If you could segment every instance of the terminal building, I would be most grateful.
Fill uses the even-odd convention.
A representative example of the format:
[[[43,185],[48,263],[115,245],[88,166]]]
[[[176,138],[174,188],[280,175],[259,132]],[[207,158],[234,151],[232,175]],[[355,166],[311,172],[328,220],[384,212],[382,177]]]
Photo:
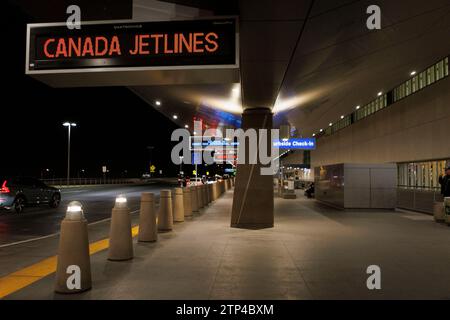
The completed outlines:
[[[381,29],[370,30],[366,22],[369,18],[366,3],[353,4],[342,1],[337,4],[326,4],[322,1],[285,1],[281,3],[232,1],[218,5],[203,1],[125,1],[121,6],[104,6],[104,13],[97,13],[97,3],[82,5],[84,15],[91,20],[84,28],[90,28],[92,37],[107,21],[127,19],[132,22],[179,21],[179,30],[195,30],[196,23],[203,32],[165,33],[163,24],[158,34],[144,34],[151,25],[138,33],[122,32],[130,37],[121,43],[117,37],[101,37],[100,50],[98,37],[88,38],[92,52],[101,52],[100,56],[90,54],[81,38],[40,37],[45,24],[30,25],[27,70],[29,75],[54,87],[101,86],[125,86],[182,127],[192,128],[192,118],[201,119],[206,128],[278,128],[288,127],[287,138],[317,138],[317,148],[310,152],[292,151],[282,157],[282,162],[291,167],[309,169],[307,181],[311,181],[319,167],[338,164],[382,164],[393,163],[397,165],[395,201],[399,207],[432,213],[434,201],[440,200],[439,176],[450,163],[450,147],[446,142],[450,128],[448,124],[448,61],[449,47],[444,40],[449,33],[445,15],[446,1],[410,5],[408,10],[401,10],[394,4],[382,0]],[[237,189],[246,188],[249,192],[237,192],[233,212],[243,220],[232,225],[255,228],[273,226],[273,183],[271,178],[245,173],[250,167],[242,165],[238,171]],[[56,9],[43,17],[35,14],[39,22],[59,21],[64,17]],[[62,23],[55,34],[71,35]],[[253,200],[251,195],[261,193],[267,196]],[[70,65],[74,61],[89,61],[88,64]],[[34,46],[39,47],[35,55],[31,50]],[[177,61],[176,57],[183,54],[187,56]],[[229,23],[233,25],[227,30],[223,26]],[[50,60],[57,55],[64,59]],[[217,17],[215,23],[209,17]],[[120,60],[109,63],[115,57]]]
[[[261,174],[266,164],[237,163],[234,187],[214,212],[216,219],[208,220],[192,234],[183,229],[180,238],[198,243],[212,255],[220,254],[226,266],[216,276],[224,281],[206,294],[200,289],[194,294],[186,288],[201,286],[201,276],[180,288],[200,299],[229,298],[378,298],[365,288],[366,267],[372,262],[386,268],[386,288],[381,298],[448,297],[450,291],[440,284],[442,271],[448,279],[449,258],[437,244],[450,240],[450,231],[442,224],[434,224],[431,216],[444,201],[440,181],[450,163],[450,85],[449,68],[450,4],[448,0],[410,1],[287,0],[279,1],[128,0],[113,4],[108,1],[79,1],[81,12],[81,29],[67,29],[65,9],[74,1],[65,1],[53,6],[53,1],[39,1],[39,5],[18,1],[17,7],[29,15],[25,68],[26,75],[55,89],[85,87],[125,87],[195,137],[194,121],[201,122],[201,129],[280,129],[280,141],[302,140],[291,149],[280,148],[280,166],[270,175]],[[416,247],[435,271],[422,278],[422,270],[429,265],[421,262],[408,269],[417,257],[410,247]],[[164,291],[163,298],[187,298],[160,286],[151,296]],[[408,281],[407,273],[426,288],[420,292]],[[313,182],[315,199],[304,198],[304,192]],[[184,258],[185,245],[178,243],[172,250]],[[143,287],[130,295],[136,297],[147,292]],[[92,297],[108,298],[107,293],[100,291]],[[292,273],[305,275],[303,284]],[[244,287],[230,283],[242,281],[250,286]],[[379,20],[377,28],[371,24],[372,19]],[[86,47],[87,36],[93,48]],[[48,3],[46,10],[42,11],[42,3]],[[405,253],[404,261],[395,260]],[[132,290],[120,283],[125,292]],[[205,241],[218,247],[206,247]]]

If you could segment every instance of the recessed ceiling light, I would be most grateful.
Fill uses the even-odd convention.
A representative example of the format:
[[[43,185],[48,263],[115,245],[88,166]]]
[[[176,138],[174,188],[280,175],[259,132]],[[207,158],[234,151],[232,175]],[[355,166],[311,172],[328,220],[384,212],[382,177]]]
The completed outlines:
[[[380,96],[384,93],[381,91],[379,93],[378,91],[378,96]]]
[[[344,119],[346,117],[343,115],[341,115],[341,119]]]
[[[321,132],[323,132],[323,129],[318,130]]]
[[[184,127],[185,127],[186,129],[190,127],[186,124]]]
[[[412,76],[416,75],[418,73],[415,71],[413,71],[409,74]]]
[[[312,136],[315,137],[316,135],[314,132]]]
[[[356,105],[356,110],[359,110],[360,108],[359,104],[357,107]]]
[[[155,103],[157,106],[161,106],[161,101],[157,100],[156,99]]]
[[[178,116],[177,115],[173,115],[173,119],[178,119]]]
[[[334,124],[330,122],[329,125],[330,127]]]

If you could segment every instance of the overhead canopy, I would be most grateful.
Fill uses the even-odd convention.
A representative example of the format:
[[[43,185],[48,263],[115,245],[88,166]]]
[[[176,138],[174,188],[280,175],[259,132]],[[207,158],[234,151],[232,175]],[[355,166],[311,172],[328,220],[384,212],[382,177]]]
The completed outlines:
[[[156,108],[155,101],[162,100],[159,110],[171,118],[176,112],[180,126],[191,122],[194,116],[205,117],[209,122],[238,123],[237,117],[245,107],[273,107],[276,124],[289,123],[297,128],[302,136],[308,136],[354,110],[356,105],[363,105],[372,100],[381,91],[387,91],[407,79],[412,71],[420,71],[450,53],[450,44],[448,40],[450,33],[450,3],[446,0],[379,0],[375,2],[381,8],[382,30],[369,30],[366,25],[367,7],[375,3],[368,0],[294,0],[228,1],[178,0],[170,1],[134,0],[132,17],[151,21],[161,17],[165,19],[196,18],[207,15],[228,14],[238,15],[240,56],[239,69],[225,77],[219,70],[209,73],[209,78],[205,77],[201,70],[177,83],[171,74],[157,76],[159,84],[153,81],[151,86],[140,86],[125,74],[117,74],[123,79],[130,80],[127,86]],[[72,81],[80,81],[74,75]]]

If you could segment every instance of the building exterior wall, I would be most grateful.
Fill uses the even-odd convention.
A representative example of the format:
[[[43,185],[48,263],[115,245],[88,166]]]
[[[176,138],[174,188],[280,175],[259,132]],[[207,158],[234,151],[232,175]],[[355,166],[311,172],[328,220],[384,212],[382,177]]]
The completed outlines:
[[[311,167],[341,163],[375,163],[404,162],[450,158],[450,78],[447,78],[370,116],[347,127],[329,136],[320,137],[317,142],[317,150],[311,151]]]

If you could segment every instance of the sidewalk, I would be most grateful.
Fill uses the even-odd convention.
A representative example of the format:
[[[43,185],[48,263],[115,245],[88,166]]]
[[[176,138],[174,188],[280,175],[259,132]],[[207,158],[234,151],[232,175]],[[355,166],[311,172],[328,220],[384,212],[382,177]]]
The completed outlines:
[[[135,259],[124,262],[112,262],[107,260],[107,249],[91,256],[93,287],[89,292],[72,295],[61,295],[53,293],[54,273],[6,298],[8,299],[382,299],[446,299],[450,298],[450,256],[446,244],[450,242],[450,231],[447,226],[435,223],[430,216],[413,213],[386,211],[361,211],[344,212],[328,208],[300,196],[297,200],[275,199],[275,228],[260,230],[233,229],[229,227],[232,198],[232,191],[228,191],[212,205],[190,220],[176,225],[172,233],[159,233],[159,242],[151,244],[135,243]],[[366,288],[367,267],[373,264],[380,265],[382,272],[382,290],[372,292]]]

